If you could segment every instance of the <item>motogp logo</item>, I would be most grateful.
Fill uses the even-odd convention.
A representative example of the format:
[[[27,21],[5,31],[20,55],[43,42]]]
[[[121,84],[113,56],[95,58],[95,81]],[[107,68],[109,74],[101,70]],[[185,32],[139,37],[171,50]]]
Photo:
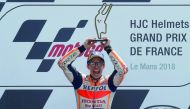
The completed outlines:
[[[27,59],[29,60],[34,59],[38,59],[43,61],[41,63],[37,70],[37,72],[48,72],[51,68],[55,60],[56,59],[45,59],[46,54],[48,53],[48,56],[49,57],[54,57],[52,58],[63,56],[69,51],[73,49],[74,48],[78,47],[81,45],[79,41],[75,44],[70,44],[66,45],[62,44],[52,44],[55,42],[68,42],[71,38],[75,30],[79,28],[84,28],[86,25],[88,21],[89,20],[80,20],[77,25],[76,27],[62,28],[59,31],[52,42],[38,42],[36,41],[40,33],[46,22],[46,20],[28,20],[24,22],[20,28],[13,41],[14,42],[32,42],[34,43],[31,49],[26,58]],[[103,50],[103,46],[101,45],[97,45],[99,46],[94,45],[81,54],[80,56],[84,55],[86,58],[93,50],[97,51],[101,51]],[[48,52],[49,48],[51,48],[50,52],[49,53]],[[54,45],[53,46],[53,47],[50,46]]]

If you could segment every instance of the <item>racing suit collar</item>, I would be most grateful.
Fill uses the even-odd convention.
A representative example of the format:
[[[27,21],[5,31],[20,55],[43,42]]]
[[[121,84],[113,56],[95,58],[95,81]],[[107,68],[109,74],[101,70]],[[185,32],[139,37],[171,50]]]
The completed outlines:
[[[90,79],[92,83],[97,84],[100,79],[102,76],[102,75],[98,78],[94,78],[90,73]]]

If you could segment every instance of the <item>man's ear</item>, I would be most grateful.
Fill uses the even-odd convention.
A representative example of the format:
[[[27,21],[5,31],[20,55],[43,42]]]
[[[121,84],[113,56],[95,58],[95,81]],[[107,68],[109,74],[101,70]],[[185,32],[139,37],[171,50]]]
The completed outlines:
[[[105,62],[103,65],[103,68],[105,68]]]
[[[90,69],[90,65],[88,64],[87,63],[87,68]]]

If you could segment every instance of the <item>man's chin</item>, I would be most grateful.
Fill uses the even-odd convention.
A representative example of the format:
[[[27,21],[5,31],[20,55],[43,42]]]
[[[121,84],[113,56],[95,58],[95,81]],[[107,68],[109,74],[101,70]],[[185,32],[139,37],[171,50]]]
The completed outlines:
[[[99,78],[101,75],[101,73],[99,72],[93,72],[94,79],[95,78]]]
[[[93,71],[94,74],[100,74],[100,71]]]

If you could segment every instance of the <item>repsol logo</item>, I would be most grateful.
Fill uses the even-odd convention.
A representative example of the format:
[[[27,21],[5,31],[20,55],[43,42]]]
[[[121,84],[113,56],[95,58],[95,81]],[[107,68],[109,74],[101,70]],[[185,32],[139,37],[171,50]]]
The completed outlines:
[[[103,86],[93,86],[83,85],[83,89],[86,90],[98,91],[102,90],[106,90],[106,86],[105,85]]]
[[[144,108],[147,109],[181,109],[179,108],[174,106],[168,105],[153,105],[155,106],[151,106]]]

